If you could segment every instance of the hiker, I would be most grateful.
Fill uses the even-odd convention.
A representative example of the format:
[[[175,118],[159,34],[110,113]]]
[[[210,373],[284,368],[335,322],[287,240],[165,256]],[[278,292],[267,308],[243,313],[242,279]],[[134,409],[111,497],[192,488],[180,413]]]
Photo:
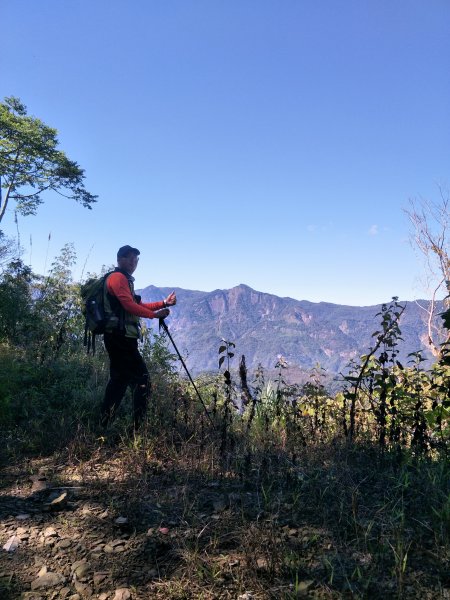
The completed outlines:
[[[110,358],[110,378],[105,390],[105,394],[101,408],[101,423],[104,427],[113,419],[128,386],[132,386],[133,396],[133,415],[135,428],[139,427],[146,413],[149,391],[149,375],[147,367],[138,349],[138,340],[140,336],[140,317],[149,318],[166,318],[171,311],[166,307],[176,305],[176,297],[175,292],[170,293],[164,301],[150,303],[142,303],[140,297],[134,294],[134,279],[132,275],[137,267],[140,253],[138,249],[125,245],[118,250],[117,257],[117,267],[114,272],[109,275],[106,281],[107,298],[117,319],[111,319],[104,334],[104,344]]]

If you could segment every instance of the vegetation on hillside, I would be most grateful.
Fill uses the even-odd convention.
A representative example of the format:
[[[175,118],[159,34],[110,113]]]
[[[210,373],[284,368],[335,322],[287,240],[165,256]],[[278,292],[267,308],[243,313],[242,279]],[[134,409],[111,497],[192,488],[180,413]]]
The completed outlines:
[[[108,375],[106,358],[100,344],[94,357],[85,353],[78,283],[72,280],[71,267],[76,259],[71,246],[66,246],[45,277],[37,276],[18,259],[5,266],[0,279],[0,413],[2,460],[5,474],[25,463],[31,471],[35,460],[56,456],[108,505],[114,495],[115,513],[128,515],[136,540],[150,528],[174,530],[159,570],[135,583],[136,597],[195,598],[233,597],[250,589],[256,598],[309,596],[321,598],[354,597],[414,597],[415,591],[437,597],[449,586],[450,484],[448,457],[450,438],[450,363],[445,347],[432,369],[424,370],[419,352],[411,354],[409,364],[399,363],[402,305],[396,299],[383,306],[371,349],[342,376],[340,392],[331,396],[324,384],[324,373],[317,367],[305,385],[288,385],[284,358],[275,356],[277,377],[269,381],[262,367],[248,374],[244,359],[231,341],[220,343],[217,376],[199,377],[196,382],[208,411],[208,417],[188,381],[180,376],[174,357],[164,337],[147,334],[141,345],[152,375],[152,400],[145,429],[133,435],[126,402],[114,426],[105,432],[98,426],[98,409]],[[24,586],[19,574],[7,585],[12,597],[18,597]],[[147,510],[149,499],[163,506],[156,520]],[[114,467],[104,470],[114,456]]]
[[[446,241],[447,202],[444,198],[443,212],[410,211],[418,244],[437,278],[429,310],[428,337],[437,361],[427,370],[420,352],[411,353],[407,362],[399,360],[403,306],[395,299],[382,307],[371,347],[343,373],[338,394],[327,391],[324,372],[318,366],[304,385],[290,385],[285,375],[288,365],[282,356],[274,357],[276,376],[269,380],[262,366],[250,374],[233,340],[222,340],[218,346],[218,374],[196,378],[202,403],[179,371],[165,336],[147,333],[140,345],[151,375],[152,395],[146,426],[135,433],[125,401],[113,426],[104,431],[98,424],[98,409],[108,376],[108,365],[101,347],[94,356],[86,354],[79,284],[72,279],[75,251],[67,244],[46,275],[38,276],[16,256],[11,242],[0,232],[0,530],[0,597],[29,599],[98,597],[104,600],[218,598],[443,598],[450,597],[450,356],[448,343],[439,344],[434,328],[435,292],[444,286],[450,292],[448,245]],[[0,222],[11,199],[22,214],[34,214],[46,189],[65,193],[89,208],[96,199],[83,188],[84,172],[57,149],[56,132],[28,115],[18,99],[10,98],[0,105],[0,166],[1,182]],[[446,301],[442,324],[450,331],[450,297]]]

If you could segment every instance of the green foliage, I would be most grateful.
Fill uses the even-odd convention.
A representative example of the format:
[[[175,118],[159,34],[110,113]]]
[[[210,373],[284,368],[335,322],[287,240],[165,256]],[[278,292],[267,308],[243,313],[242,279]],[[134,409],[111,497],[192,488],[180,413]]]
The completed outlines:
[[[17,242],[13,239],[9,238],[0,230],[0,271],[3,271],[6,265],[10,263],[18,254]]]
[[[401,308],[395,299],[380,310],[380,325],[371,348],[342,380],[342,391],[333,395],[325,388],[326,372],[317,365],[302,386],[289,384],[289,363],[279,355],[271,381],[261,366],[249,377],[243,355],[237,369],[232,368],[236,344],[225,340],[220,344],[218,374],[197,379],[215,426],[210,425],[189,381],[181,379],[165,337],[146,332],[139,346],[149,368],[152,390],[146,427],[131,439],[127,434],[130,410],[122,406],[113,429],[106,433],[98,427],[98,412],[108,375],[108,363],[101,345],[95,357],[87,355],[83,346],[83,323],[78,284],[73,281],[71,270],[76,258],[72,246],[66,245],[45,278],[37,277],[20,261],[10,262],[0,276],[0,450],[10,459],[53,452],[77,459],[88,456],[91,464],[109,459],[115,434],[124,442],[114,447],[114,468],[124,469],[117,479],[111,479],[111,488],[122,484],[129,507],[133,501],[145,513],[156,484],[169,491],[171,516],[180,484],[185,504],[181,518],[190,528],[201,522],[196,544],[204,533],[203,502],[216,487],[230,486],[226,507],[218,520],[209,520],[227,529],[218,531],[211,555],[217,554],[217,540],[228,539],[233,514],[243,521],[236,543],[249,548],[247,565],[266,555],[271,581],[291,578],[293,595],[303,587],[297,586],[308,548],[317,565],[316,541],[323,540],[322,567],[314,569],[314,579],[334,587],[333,593],[375,598],[374,574],[382,573],[395,584],[396,597],[406,597],[410,565],[427,556],[418,549],[425,548],[433,563],[439,553],[446,555],[450,538],[450,500],[448,449],[450,438],[450,366],[443,358],[426,371],[420,352],[412,353],[405,365],[398,361]],[[307,529],[300,535],[300,524],[314,523],[313,536]],[[207,481],[206,492],[198,494],[197,481]],[[448,571],[446,558],[436,578]],[[190,485],[195,489],[191,500],[185,494]],[[125,450],[128,462],[122,463]]]
[[[26,266],[19,260],[15,260],[9,264],[8,268],[4,274],[0,281],[0,341],[12,340],[16,344],[21,345],[26,337],[26,333],[31,323],[31,318],[30,307],[32,303],[31,292],[31,286],[33,278],[30,268]]]
[[[223,374],[224,382],[225,400],[223,404],[223,410],[221,432],[221,457],[224,462],[227,450],[228,442],[233,440],[230,438],[230,429],[232,421],[232,411],[234,392],[231,378],[230,367],[231,360],[234,356],[234,352],[231,350],[235,348],[235,346],[233,342],[222,339],[222,343],[218,350],[219,356],[219,369],[226,360],[226,368]]]
[[[97,197],[88,192],[84,186],[84,172],[77,163],[67,158],[64,152],[58,149],[57,131],[36,118],[27,115],[27,108],[18,98],[10,97],[0,104],[0,166],[2,197],[0,204],[0,223],[10,200],[16,201],[16,210],[24,216],[35,214],[39,205],[43,202],[42,194],[49,189],[61,195],[75,200],[90,209]]]
[[[11,262],[0,276],[0,427],[15,428],[16,445],[27,451],[45,452],[65,445],[81,426],[97,430],[98,413],[108,376],[108,360],[101,344],[95,357],[87,355],[83,344],[84,326],[80,295],[80,284],[73,282],[72,269],[77,259],[72,245],[68,244],[54,260],[47,277],[37,277],[19,260]],[[141,351],[149,366],[154,397],[171,398],[177,377],[173,365],[173,356],[169,351],[162,336],[153,336],[147,331],[141,343]],[[154,401],[151,405],[150,419],[155,427],[167,426],[166,405]]]
[[[59,257],[52,263],[49,273],[45,278],[41,278],[35,289],[35,299],[33,310],[35,317],[35,327],[29,338],[35,353],[41,362],[63,354],[69,355],[78,350],[82,341],[83,321],[80,308],[79,285],[73,283],[71,270],[77,260],[72,244],[64,245]]]
[[[54,261],[46,278],[37,277],[19,261],[12,261],[0,275],[0,451],[5,462],[54,452],[79,462],[88,456],[91,467],[107,460],[119,477],[111,477],[111,496],[118,497],[117,488],[123,486],[128,515],[132,506],[141,511],[140,523],[157,485],[170,493],[170,515],[174,514],[177,494],[171,493],[182,486],[183,508],[178,507],[181,521],[191,528],[200,523],[196,544],[204,533],[203,514],[212,490],[219,509],[223,510],[213,490],[229,485],[226,505],[218,521],[210,520],[218,529],[211,556],[217,555],[219,539],[229,538],[233,519],[239,519],[238,547],[246,547],[247,566],[258,557],[266,557],[271,581],[294,581],[293,594],[300,590],[299,575],[309,568],[304,561],[308,551],[316,564],[321,545],[322,567],[314,570],[314,578],[338,594],[376,598],[379,573],[395,586],[396,597],[407,597],[411,565],[426,556],[417,549],[425,547],[432,557],[449,552],[450,520],[448,449],[450,438],[450,366],[442,359],[426,371],[420,352],[412,353],[407,365],[398,361],[400,307],[395,301],[383,307],[373,345],[342,381],[342,391],[332,395],[325,386],[326,372],[317,365],[302,386],[289,384],[289,363],[280,355],[276,362],[272,381],[260,366],[251,377],[242,356],[237,370],[233,366],[235,343],[224,340],[219,349],[220,369],[215,376],[203,376],[196,381],[215,426],[210,425],[189,381],[181,379],[164,336],[146,332],[139,346],[149,368],[152,390],[146,426],[134,437],[127,435],[131,411],[122,405],[113,428],[106,432],[98,426],[99,408],[108,376],[108,363],[101,344],[95,357],[86,354],[83,344],[83,322],[78,285],[70,273],[76,257],[69,244]],[[211,577],[202,571],[200,587]],[[304,523],[314,524],[314,532],[302,527]],[[443,559],[441,577],[449,566]],[[192,499],[185,495],[192,486]]]
[[[57,357],[44,363],[33,361],[29,355],[15,350],[3,344],[0,348],[0,427],[15,431],[14,438],[11,440],[9,450],[12,454],[31,453],[44,454],[65,446],[73,437],[81,424],[95,427],[98,419],[98,409],[103,389],[107,379],[105,360],[90,360],[81,354],[63,358]]]
[[[269,381],[260,365],[250,385],[243,355],[237,373],[231,369],[236,347],[233,342],[222,340],[219,350],[219,368],[223,369],[222,377],[200,382],[203,396],[214,421],[210,434],[217,439],[224,468],[233,458],[237,439],[243,435],[246,441],[241,460],[251,464],[257,446],[269,455],[282,450],[294,462],[304,446],[323,444],[342,436],[353,443],[357,440],[376,445],[383,451],[405,456],[447,456],[450,433],[450,367],[443,358],[430,371],[424,370],[421,353],[412,353],[409,364],[403,365],[397,360],[401,335],[399,323],[403,308],[395,297],[390,304],[383,305],[380,315],[380,329],[373,334],[374,344],[344,378],[341,393],[331,395],[325,386],[326,372],[317,365],[304,385],[291,385],[288,381],[289,365],[282,356],[277,358],[274,381]],[[74,248],[67,244],[53,263],[47,277],[37,277],[20,261],[12,261],[0,276],[0,343],[3,357],[0,384],[0,423],[23,427],[27,421],[35,422],[37,430],[47,420],[58,423],[66,435],[80,423],[94,423],[107,378],[107,361],[101,347],[96,358],[87,357],[83,345],[84,323],[80,302],[79,284],[74,282],[71,270],[76,260]],[[141,350],[149,368],[152,384],[152,399],[149,412],[149,426],[153,432],[169,431],[180,426],[184,435],[205,426],[202,411],[189,383],[180,378],[174,367],[175,356],[168,350],[166,338],[147,332],[141,344]]]
[[[81,318],[79,302],[78,285],[73,283],[71,269],[75,262],[76,258],[72,245],[67,245],[62,249],[60,257],[56,258],[47,277],[38,277],[32,274],[31,270],[19,260],[11,262],[0,277],[0,341],[7,342],[31,355],[40,363],[57,355],[62,352],[69,353],[80,344]]]

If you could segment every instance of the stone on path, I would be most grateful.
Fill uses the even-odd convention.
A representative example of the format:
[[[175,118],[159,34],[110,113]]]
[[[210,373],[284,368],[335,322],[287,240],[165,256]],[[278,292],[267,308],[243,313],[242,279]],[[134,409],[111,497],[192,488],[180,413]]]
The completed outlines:
[[[40,577],[39,577],[31,583],[31,590],[45,589],[59,585],[65,582],[64,576],[58,573],[48,572]]]
[[[131,598],[131,594],[128,588],[120,588],[115,591],[115,595],[113,599],[114,600],[128,600]]]
[[[58,535],[56,531],[53,527],[48,527],[43,531],[44,538],[54,537]]]
[[[95,572],[93,578],[93,582],[95,587],[96,587],[100,586],[103,581],[108,577],[109,573],[107,572]]]
[[[12,535],[7,541],[3,547],[3,549],[7,551],[8,552],[14,552],[18,547],[20,543],[20,539],[18,536]]]
[[[72,564],[71,569],[72,574],[75,579],[82,580],[87,579],[88,575],[91,571],[91,566],[86,559],[82,559]]]
[[[257,568],[260,569],[267,569],[268,567],[268,562],[266,558],[258,558],[256,562],[257,562]]]
[[[74,584],[75,590],[76,588],[77,593],[79,593],[84,597],[91,597],[93,592],[92,588],[88,585],[79,581],[75,581]]]
[[[39,479],[35,479],[33,480],[33,484],[31,487],[31,494],[35,494],[39,492],[46,492],[44,491],[48,488],[48,484],[47,481],[44,476],[43,478]]]
[[[309,588],[313,585],[314,581],[310,580],[305,580],[307,581],[302,581],[298,583],[297,588],[297,595],[301,597],[307,596],[308,594]]]
[[[67,492],[63,492],[63,493],[59,495],[49,503],[48,508],[53,511],[60,510],[66,507],[68,498],[68,496]]]
[[[117,539],[108,543],[104,546],[103,551],[106,553],[113,553],[123,552],[125,549],[126,544],[126,540],[121,539]]]
[[[26,534],[28,534],[28,529],[24,527],[18,527],[16,531],[16,535],[20,537]]]

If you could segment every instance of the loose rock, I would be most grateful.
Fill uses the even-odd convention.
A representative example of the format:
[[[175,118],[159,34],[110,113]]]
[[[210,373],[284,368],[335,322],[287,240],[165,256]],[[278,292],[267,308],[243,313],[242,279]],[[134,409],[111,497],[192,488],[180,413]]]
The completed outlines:
[[[91,567],[85,559],[82,559],[72,564],[71,571],[74,577],[75,578],[81,580],[86,579],[88,575],[91,570]]]
[[[64,509],[67,504],[68,496],[67,492],[63,492],[63,493],[59,495],[49,503],[48,508],[53,511]]]
[[[75,581],[74,586],[77,592],[83,596],[88,597],[92,596],[93,591],[91,587],[86,584],[79,581]]]
[[[309,588],[315,583],[311,580],[305,580],[307,581],[302,581],[298,583],[297,588],[297,594],[300,596],[307,596],[308,594]]]
[[[58,535],[56,531],[53,527],[47,527],[44,531],[43,536],[44,534],[44,538],[55,537]]]
[[[3,549],[7,551],[8,552],[14,552],[18,547],[20,543],[20,539],[19,537],[14,535],[9,538],[3,547]]]
[[[98,587],[108,576],[108,573],[104,572],[96,572],[95,574],[94,572],[93,580],[94,586]]]
[[[114,600],[128,600],[131,598],[131,594],[128,588],[120,588],[115,591],[115,595],[113,599]]]
[[[257,565],[258,569],[266,569],[268,565],[267,560],[264,558],[261,558],[257,559]]]
[[[48,482],[44,479],[40,479],[42,480],[38,480],[34,481],[31,490],[32,494],[34,494],[46,491],[48,487]]]
[[[61,574],[57,573],[48,572],[41,577],[39,577],[31,583],[31,590],[45,589],[59,585],[65,582],[65,578]]]

